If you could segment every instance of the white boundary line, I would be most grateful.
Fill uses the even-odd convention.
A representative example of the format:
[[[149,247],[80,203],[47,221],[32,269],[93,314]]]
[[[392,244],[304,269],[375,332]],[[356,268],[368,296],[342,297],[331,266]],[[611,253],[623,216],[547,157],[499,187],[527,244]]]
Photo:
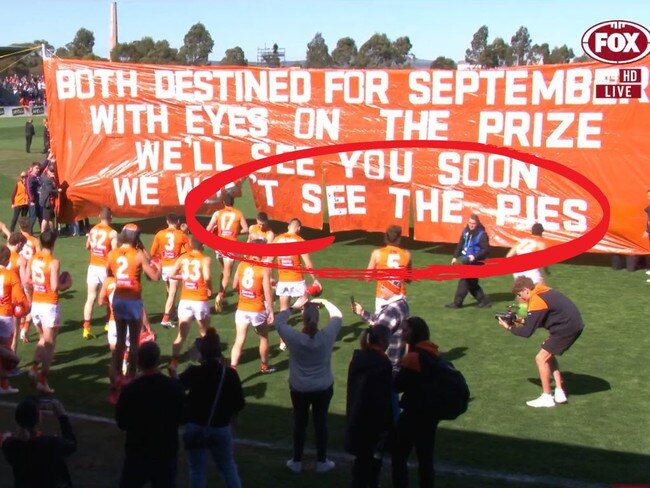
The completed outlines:
[[[436,463],[436,472],[462,477],[474,477],[487,479],[495,481],[503,481],[509,483],[546,485],[558,488],[606,488],[607,484],[590,482],[550,476],[539,476],[516,473],[507,473],[499,471],[481,469],[446,463]],[[275,450],[291,451],[291,446],[284,444],[267,442],[250,439],[235,438],[235,442],[244,446]],[[111,418],[80,413],[68,413],[69,418],[111,425],[116,425],[115,420]],[[346,453],[338,451],[329,451],[328,456],[332,458],[351,462],[354,457]],[[16,402],[0,401],[0,407],[16,408]],[[310,449],[304,449],[307,454],[314,454],[316,450]]]

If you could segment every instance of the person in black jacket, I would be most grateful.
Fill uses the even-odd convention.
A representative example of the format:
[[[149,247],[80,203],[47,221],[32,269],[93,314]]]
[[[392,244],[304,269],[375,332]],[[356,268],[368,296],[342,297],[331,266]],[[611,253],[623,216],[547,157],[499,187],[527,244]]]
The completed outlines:
[[[188,393],[188,420],[183,437],[189,457],[189,488],[205,488],[207,480],[206,463],[209,450],[224,479],[227,488],[240,488],[241,484],[233,452],[233,438],[231,424],[234,417],[244,408],[245,402],[241,382],[236,370],[222,364],[220,339],[215,329],[210,326],[199,344],[202,360],[199,366],[191,366],[178,377]],[[197,446],[190,443],[192,438],[200,437],[204,432],[207,436],[206,446]]]
[[[489,251],[489,240],[485,229],[476,214],[472,214],[469,218],[454,252],[451,264],[454,265],[458,263],[472,265],[482,265]],[[469,292],[476,299],[480,308],[492,306],[480,285],[478,278],[460,278],[453,302],[444,306],[451,308],[457,309],[461,308],[465,297]]]
[[[31,150],[32,139],[35,134],[35,129],[33,124],[33,120],[34,119],[30,118],[26,122],[24,131],[25,133],[26,148],[26,152],[30,154]]]
[[[20,403],[16,408],[15,419],[20,429],[17,434],[0,438],[4,455],[13,470],[15,488],[65,488],[73,486],[66,462],[66,458],[77,450],[77,442],[67,415],[61,402],[52,399],[42,403],[33,398],[28,398]],[[40,409],[46,406],[51,409],[60,422],[61,436],[43,434],[38,430],[41,418]]]
[[[398,422],[392,449],[392,469],[393,487],[407,488],[409,484],[407,461],[412,448],[415,447],[418,464],[419,486],[423,488],[431,488],[435,485],[434,451],[436,432],[439,420],[429,407],[425,397],[424,381],[426,381],[425,373],[439,357],[438,346],[430,341],[430,333],[427,323],[420,317],[409,317],[403,322],[404,338],[408,345],[409,351],[402,360],[402,365],[393,382],[393,388],[398,392],[403,393],[400,402],[402,409]]]
[[[355,456],[352,471],[351,487],[365,488],[378,486],[381,467],[381,450],[393,425],[392,396],[392,365],[385,352],[389,344],[390,331],[387,326],[378,325],[369,328],[361,334],[360,343],[361,349],[354,351],[348,372],[345,440],[346,450]]]
[[[141,376],[127,384],[122,390],[116,406],[116,420],[119,428],[126,431],[125,456],[119,486],[121,488],[139,488],[151,482],[153,487],[171,488],[176,486],[178,443],[178,429],[182,421],[184,410],[184,394],[180,382],[161,374],[158,368],[160,361],[160,350],[156,342],[146,342],[138,349],[138,365],[142,372]]]

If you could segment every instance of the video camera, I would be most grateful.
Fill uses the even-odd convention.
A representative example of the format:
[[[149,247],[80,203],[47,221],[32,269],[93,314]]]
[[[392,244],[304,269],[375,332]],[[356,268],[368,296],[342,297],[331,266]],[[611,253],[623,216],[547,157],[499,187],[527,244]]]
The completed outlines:
[[[507,323],[508,325],[512,326],[516,325],[516,322],[518,318],[517,312],[514,309],[517,308],[517,305],[511,304],[506,307],[507,312],[495,313],[495,319],[500,319]]]

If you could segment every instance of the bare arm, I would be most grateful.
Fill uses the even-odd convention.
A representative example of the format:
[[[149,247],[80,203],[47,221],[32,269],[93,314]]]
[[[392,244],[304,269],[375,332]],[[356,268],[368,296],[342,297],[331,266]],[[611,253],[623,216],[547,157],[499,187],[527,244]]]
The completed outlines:
[[[376,250],[372,252],[371,255],[367,268],[369,270],[373,270],[376,268],[377,264],[377,252]]]
[[[242,266],[243,262],[240,262],[235,271],[233,280],[233,284],[232,286],[234,291],[238,290],[239,286],[239,268]]]
[[[209,232],[213,232],[214,230],[217,226],[218,215],[218,211],[214,212],[212,216],[210,221],[205,229]]]
[[[272,308],[273,299],[272,298],[272,290],[270,282],[271,276],[271,270],[265,267],[263,277],[263,288],[265,300],[267,314],[268,314],[267,320],[267,324],[272,324],[274,320],[274,316]]]
[[[111,250],[115,249],[118,247],[117,242],[117,231],[113,230],[110,234],[109,236],[111,244]]]
[[[145,253],[141,250],[138,254],[138,259],[141,265],[143,270],[148,277],[153,281],[157,281],[160,277],[161,272],[159,268],[151,266],[148,261],[145,257]]]
[[[513,246],[508,252],[506,256],[506,258],[512,257],[516,255],[516,246]]]
[[[304,263],[306,268],[311,269],[309,270],[313,269],[313,265],[311,261],[310,256],[307,252],[306,254],[302,254],[301,257]],[[317,279],[315,275],[312,271],[309,271],[310,276],[311,276],[314,283],[316,283]]]
[[[58,259],[53,259],[50,263],[50,287],[53,292],[59,291],[59,271],[60,267]]]
[[[206,283],[206,287],[208,292],[208,296],[212,295],[211,271],[211,257],[205,256],[202,261],[202,270],[204,279]]]
[[[249,229],[248,225],[242,213],[240,217],[241,234],[245,234],[248,233]]]

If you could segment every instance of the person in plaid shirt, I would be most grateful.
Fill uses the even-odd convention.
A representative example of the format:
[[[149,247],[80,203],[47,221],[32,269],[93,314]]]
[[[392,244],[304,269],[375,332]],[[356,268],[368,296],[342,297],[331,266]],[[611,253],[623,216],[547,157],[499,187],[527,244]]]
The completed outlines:
[[[370,326],[381,325],[387,326],[391,332],[388,349],[387,348],[386,353],[391,362],[394,374],[398,371],[400,362],[405,353],[405,346],[401,324],[409,315],[409,307],[404,296],[401,294],[402,282],[398,280],[383,280],[381,283],[381,298],[385,300],[384,305],[376,312],[372,314],[363,308],[364,307],[355,301],[352,305],[353,312],[368,322]]]

